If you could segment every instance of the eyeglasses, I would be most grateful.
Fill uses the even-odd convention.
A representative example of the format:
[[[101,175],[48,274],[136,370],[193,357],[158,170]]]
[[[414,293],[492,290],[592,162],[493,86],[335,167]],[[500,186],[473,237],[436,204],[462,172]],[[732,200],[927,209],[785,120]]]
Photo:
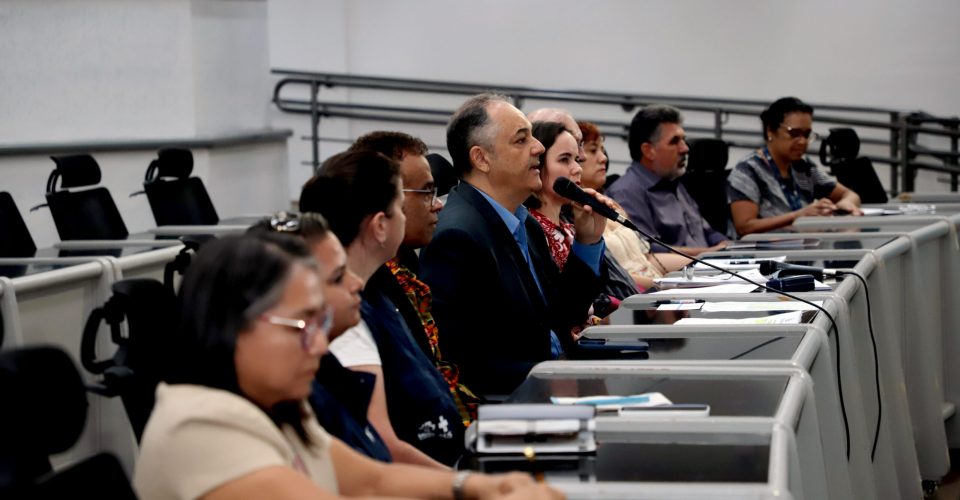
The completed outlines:
[[[820,135],[815,132],[811,129],[806,129],[794,128],[783,125],[782,127],[785,129],[788,135],[792,139],[798,139],[802,137],[810,141],[815,141],[820,139]]]
[[[297,233],[300,229],[300,219],[298,214],[281,211],[273,215],[269,221],[271,229],[277,232],[288,233]]]
[[[405,193],[415,193],[425,195],[429,195],[429,206],[433,206],[436,202],[438,198],[437,195],[438,189],[435,185],[433,188],[427,189],[403,189],[402,191]]]
[[[301,345],[304,350],[308,351],[320,333],[327,337],[333,320],[333,310],[328,303],[320,313],[307,320],[289,318],[277,316],[264,316],[259,319],[271,324],[288,327],[297,330],[300,336]]]

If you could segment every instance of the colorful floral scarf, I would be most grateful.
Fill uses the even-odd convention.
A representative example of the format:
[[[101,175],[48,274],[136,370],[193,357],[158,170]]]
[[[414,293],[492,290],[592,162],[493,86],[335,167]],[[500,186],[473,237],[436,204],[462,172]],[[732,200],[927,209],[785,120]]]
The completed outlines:
[[[459,382],[459,371],[457,366],[442,359],[439,347],[438,334],[438,329],[431,312],[432,296],[429,286],[419,280],[415,274],[408,268],[399,263],[396,257],[386,262],[386,265],[404,291],[408,299],[415,309],[423,327],[422,331],[426,334],[433,356],[434,363],[448,384],[465,426],[469,425],[476,417],[477,407],[481,399],[475,395],[465,386]]]

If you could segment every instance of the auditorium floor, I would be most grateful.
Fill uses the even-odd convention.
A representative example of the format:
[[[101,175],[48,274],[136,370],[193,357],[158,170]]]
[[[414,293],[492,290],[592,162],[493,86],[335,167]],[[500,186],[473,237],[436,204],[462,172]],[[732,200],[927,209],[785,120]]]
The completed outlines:
[[[951,462],[951,470],[948,474],[942,481],[940,486],[932,498],[932,500],[956,500],[960,499],[960,449],[953,449],[950,454]]]

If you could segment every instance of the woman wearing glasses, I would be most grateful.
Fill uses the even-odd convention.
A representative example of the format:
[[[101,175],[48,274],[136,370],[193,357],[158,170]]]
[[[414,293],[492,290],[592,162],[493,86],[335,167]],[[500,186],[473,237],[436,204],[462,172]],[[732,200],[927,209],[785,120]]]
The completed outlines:
[[[329,352],[322,356],[319,370],[317,371],[309,401],[321,425],[326,431],[357,451],[369,457],[385,462],[393,461],[389,448],[368,420],[367,415],[375,382],[375,376],[345,368],[333,354]],[[336,236],[330,230],[327,222],[320,214],[279,212],[269,218],[261,220],[247,231],[254,236],[266,233],[282,233],[299,236],[307,245],[320,267],[320,275],[323,294],[333,313],[327,339],[333,341],[360,322],[360,290],[363,285],[362,280],[347,267],[346,253]]]
[[[773,102],[761,115],[765,146],[738,163],[728,177],[727,189],[733,223],[739,235],[769,231],[789,225],[800,216],[823,216],[842,213],[859,215],[860,198],[856,193],[831,178],[805,156],[808,146],[817,138],[812,129],[813,108],[795,97],[785,97]]]
[[[447,498],[481,497],[552,498],[558,495],[524,475],[465,475],[419,467],[381,463],[362,456],[325,432],[317,423],[306,401],[321,356],[327,349],[327,331],[332,321],[316,265],[305,245],[295,237],[276,233],[256,236],[230,236],[207,243],[198,254],[180,288],[181,324],[170,340],[179,359],[157,391],[156,405],[145,430],[133,483],[141,499],[332,498],[339,494]]]

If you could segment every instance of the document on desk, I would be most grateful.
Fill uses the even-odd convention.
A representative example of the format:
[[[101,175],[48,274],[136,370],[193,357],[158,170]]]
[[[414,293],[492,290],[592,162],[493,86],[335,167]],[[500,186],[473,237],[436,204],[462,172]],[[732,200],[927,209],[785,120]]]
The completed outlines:
[[[648,293],[651,295],[688,295],[693,296],[705,294],[740,294],[753,292],[757,288],[754,284],[742,283],[720,284],[712,286],[703,286],[691,288],[674,288]]]
[[[775,257],[756,258],[722,259],[711,258],[703,260],[709,263],[727,270],[736,271],[742,271],[760,268],[760,262],[765,261],[786,262],[786,256],[773,256]],[[692,268],[696,271],[717,271],[701,262],[696,262]]]
[[[794,311],[775,315],[750,318],[731,319],[727,318],[683,318],[675,322],[674,325],[713,325],[736,324],[766,324],[773,325],[800,324],[803,311]]]
[[[656,279],[653,281],[660,289],[702,287],[715,285],[736,283],[739,284],[748,283],[747,281],[731,274],[721,274],[717,275],[696,275],[692,277],[667,277]],[[768,280],[760,273],[758,269],[751,269],[738,274],[745,278],[760,283],[764,283]]]
[[[894,215],[899,215],[902,213],[900,210],[880,208],[862,207],[861,210],[863,216],[871,216]]]
[[[578,397],[551,397],[551,402],[560,405],[588,405],[595,406],[598,411],[618,411],[623,408],[628,407],[643,407],[665,405],[669,405],[673,403],[660,392],[652,392],[643,394],[627,396],[608,395],[600,396]]]
[[[736,302],[732,301],[716,302],[704,302],[700,310],[705,313],[734,312],[760,312],[783,311],[806,311],[817,310],[814,306],[798,301],[779,301],[747,302]],[[823,301],[812,301],[815,304],[822,307]]]
[[[820,240],[815,238],[777,238],[775,239],[746,241],[742,240],[733,242],[726,247],[723,251],[750,250],[788,250],[815,249],[819,247]]]

